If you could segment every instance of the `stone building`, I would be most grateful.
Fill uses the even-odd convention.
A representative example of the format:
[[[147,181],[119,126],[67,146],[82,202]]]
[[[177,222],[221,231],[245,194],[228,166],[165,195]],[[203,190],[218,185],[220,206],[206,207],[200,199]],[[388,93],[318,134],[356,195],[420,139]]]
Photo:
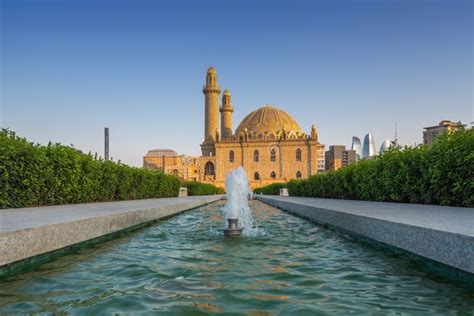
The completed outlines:
[[[273,106],[268,105],[260,107],[246,116],[234,131],[232,117],[234,110],[231,100],[231,93],[227,90],[223,91],[221,107],[219,104],[219,98],[221,89],[218,83],[215,67],[210,67],[207,72],[206,79],[203,89],[205,100],[204,139],[201,145],[202,155],[199,159],[199,169],[200,181],[210,183],[221,187],[225,187],[225,176],[232,170],[242,165],[247,172],[252,187],[255,188],[277,182],[285,182],[291,179],[301,179],[317,174],[324,164],[324,145],[319,143],[316,127],[312,126],[308,134],[303,132],[298,124],[288,113]]]
[[[455,122],[447,120],[442,120],[439,124],[435,126],[425,127],[423,133],[423,143],[429,145],[427,146],[432,146],[433,143],[438,136],[447,132],[450,132],[465,126],[460,122]]]
[[[329,146],[329,150],[325,152],[325,170],[337,170],[341,168],[349,165],[356,161],[357,154],[355,150],[347,150],[344,145],[332,145],[334,146]]]
[[[199,181],[199,160],[195,157],[179,155],[173,150],[169,149],[154,149],[148,151],[146,155],[143,158],[143,166],[148,169],[155,170],[159,170],[166,174],[173,175],[183,180]]]

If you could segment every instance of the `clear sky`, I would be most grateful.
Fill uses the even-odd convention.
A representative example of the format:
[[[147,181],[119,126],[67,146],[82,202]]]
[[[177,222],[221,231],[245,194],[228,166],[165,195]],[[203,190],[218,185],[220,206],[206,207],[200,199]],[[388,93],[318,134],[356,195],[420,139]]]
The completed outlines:
[[[230,89],[234,108],[234,129],[246,114],[266,103],[270,103],[290,113],[305,131],[309,132],[311,124],[316,123],[321,143],[350,145],[353,134],[362,138],[368,132],[373,133],[377,148],[385,138],[393,138],[396,121],[400,143],[410,145],[422,142],[423,127],[437,124],[442,119],[461,120],[464,124],[473,121],[473,2],[456,0],[302,1],[206,1],[85,0],[81,1],[1,0],[1,61],[1,110],[0,123],[35,142],[46,143],[51,140],[103,155],[103,127],[110,127],[111,157],[139,167],[146,150],[154,148],[171,148],[179,153],[198,155],[203,138],[204,98],[202,91],[207,66],[215,65],[221,87]]]

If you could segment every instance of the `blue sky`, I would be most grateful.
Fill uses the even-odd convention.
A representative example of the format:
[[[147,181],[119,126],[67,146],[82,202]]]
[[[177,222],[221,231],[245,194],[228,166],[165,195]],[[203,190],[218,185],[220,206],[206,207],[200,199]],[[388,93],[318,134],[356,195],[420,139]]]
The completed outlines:
[[[203,137],[204,97],[201,90],[207,67],[212,64],[217,68],[219,84],[231,90],[234,107],[234,129],[244,116],[261,105],[270,103],[289,112],[306,132],[315,122],[321,143],[350,145],[353,134],[362,138],[368,132],[373,133],[377,147],[387,138],[393,138],[396,121],[400,143],[410,145],[422,142],[422,127],[436,124],[443,119],[473,121],[473,24],[473,5],[471,1],[386,0],[374,1],[139,1],[85,0],[81,1],[1,0],[1,124],[36,142],[45,143],[49,141],[71,144],[84,151],[103,153],[103,127],[110,127],[111,156],[128,164],[140,166],[146,150],[154,148],[171,148],[181,153],[198,155]]]

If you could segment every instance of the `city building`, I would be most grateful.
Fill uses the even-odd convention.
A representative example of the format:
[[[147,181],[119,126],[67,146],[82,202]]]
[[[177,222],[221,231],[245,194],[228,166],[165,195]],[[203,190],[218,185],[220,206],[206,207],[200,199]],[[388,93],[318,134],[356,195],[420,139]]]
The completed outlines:
[[[344,145],[333,145],[329,146],[329,150],[325,152],[325,170],[337,170],[341,168],[349,165],[356,161],[357,154],[355,150],[347,150]]]
[[[270,105],[263,106],[248,114],[237,127],[234,133],[232,117],[234,110],[231,100],[231,94],[227,89],[222,93],[222,104],[219,108],[219,97],[221,90],[217,80],[217,74],[214,67],[210,67],[207,72],[205,84],[203,88],[205,99],[204,139],[201,145],[202,156],[199,157],[200,181],[210,183],[223,188],[226,175],[232,170],[242,165],[249,177],[251,187],[255,188],[277,182],[285,182],[292,179],[303,179],[318,173],[324,158],[324,145],[319,143],[316,128],[313,124],[309,133],[304,133],[298,124],[287,112]],[[219,127],[219,111],[220,113],[220,130]]]
[[[147,152],[147,153],[143,158],[143,166],[148,169],[161,171],[167,174],[173,175],[183,180],[199,181],[199,161],[196,157],[192,157],[183,155],[178,155],[174,150],[168,149],[154,149]]]
[[[374,141],[372,134],[368,133],[364,138],[364,141],[362,151],[362,158],[366,159],[369,158],[373,157],[377,154]]]
[[[444,134],[444,133],[453,131],[465,126],[459,121],[460,122],[455,122],[447,120],[442,120],[439,124],[435,126],[425,127],[423,133],[423,143],[429,145],[427,146],[432,146],[436,138],[440,135]]]
[[[318,173],[320,172],[324,172],[325,170],[325,145],[320,144],[319,146],[318,144],[318,160],[317,165]]]
[[[354,150],[356,153],[356,160],[360,160],[362,157],[362,149],[361,142],[359,138],[359,137],[354,136],[353,135],[352,140],[351,150]]]
[[[386,139],[382,144],[379,151],[380,156],[382,154],[391,147],[392,147],[392,141],[391,143],[390,139]]]

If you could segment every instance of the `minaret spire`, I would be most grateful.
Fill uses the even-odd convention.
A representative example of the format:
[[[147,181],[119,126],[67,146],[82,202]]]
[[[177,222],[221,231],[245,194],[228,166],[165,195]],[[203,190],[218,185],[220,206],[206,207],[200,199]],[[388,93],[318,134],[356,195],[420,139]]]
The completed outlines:
[[[207,71],[206,79],[206,83],[203,88],[203,92],[205,96],[205,121],[204,142],[213,141],[215,140],[216,131],[218,130],[219,126],[219,102],[218,98],[221,91],[220,87],[217,82],[217,74],[216,69],[212,66],[210,66]]]
[[[221,136],[223,139],[228,138],[232,136],[232,114],[234,110],[231,101],[231,96],[230,92],[227,88],[223,93],[222,100],[222,107],[220,108],[221,116]]]

